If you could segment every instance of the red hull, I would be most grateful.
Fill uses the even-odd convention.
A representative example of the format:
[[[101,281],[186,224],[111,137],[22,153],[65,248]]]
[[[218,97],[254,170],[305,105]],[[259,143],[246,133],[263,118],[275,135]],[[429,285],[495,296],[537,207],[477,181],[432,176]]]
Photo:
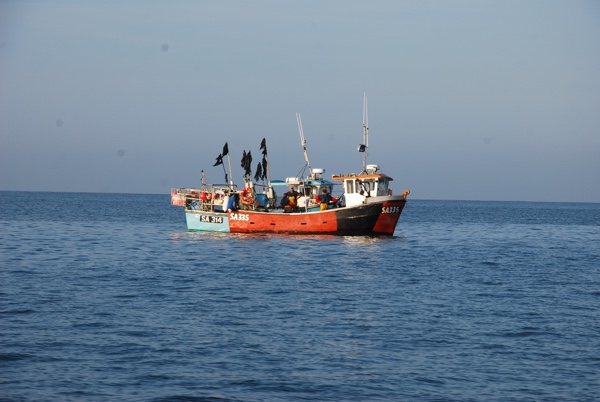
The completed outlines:
[[[325,211],[302,213],[288,213],[245,211],[238,211],[229,214],[229,227],[231,233],[255,233],[259,232],[268,233],[313,234],[358,235],[371,234],[381,213],[381,204],[374,204],[348,208],[332,209]]]

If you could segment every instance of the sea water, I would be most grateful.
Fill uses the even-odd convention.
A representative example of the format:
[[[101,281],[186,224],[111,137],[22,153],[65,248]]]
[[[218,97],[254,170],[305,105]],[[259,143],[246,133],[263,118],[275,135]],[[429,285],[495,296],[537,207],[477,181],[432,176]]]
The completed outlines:
[[[7,401],[590,401],[600,400],[600,204],[442,201],[409,200],[392,238],[187,233],[183,209],[170,206],[169,195],[0,192],[0,400]]]

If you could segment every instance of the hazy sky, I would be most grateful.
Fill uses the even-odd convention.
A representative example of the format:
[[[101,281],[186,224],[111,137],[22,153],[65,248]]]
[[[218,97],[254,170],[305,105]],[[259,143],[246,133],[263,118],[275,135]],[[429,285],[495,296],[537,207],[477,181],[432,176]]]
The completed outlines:
[[[0,1],[0,190],[168,193],[171,187],[198,186],[202,168],[209,182],[223,182],[223,168],[211,166],[227,140],[231,154],[235,180],[240,186],[242,150],[251,150],[257,162],[261,138],[266,137],[273,178],[281,179],[301,172],[304,162],[295,113],[301,113],[311,166],[326,169],[326,174],[360,172],[363,158],[355,149],[362,140],[362,93],[369,94],[369,161],[394,178],[393,189],[397,194],[408,187],[415,199],[444,199],[600,202],[600,2],[595,0],[422,1],[384,0],[246,1],[204,0],[176,1]]]

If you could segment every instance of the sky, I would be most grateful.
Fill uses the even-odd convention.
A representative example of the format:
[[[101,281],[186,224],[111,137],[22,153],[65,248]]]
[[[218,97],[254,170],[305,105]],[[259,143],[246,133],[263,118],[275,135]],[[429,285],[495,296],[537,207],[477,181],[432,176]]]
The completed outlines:
[[[356,146],[363,141],[363,93],[368,94],[369,130],[368,163],[378,164],[383,172],[394,178],[391,186],[396,194],[409,188],[414,199],[576,202],[600,202],[600,1],[518,0],[493,1],[479,0],[430,1],[385,0],[227,1],[223,0],[157,1],[72,0],[0,1],[0,190],[77,192],[168,193],[172,187],[198,187],[203,169],[208,182],[223,183],[224,168],[211,166],[228,141],[235,183],[242,185],[241,153],[250,150],[258,161],[260,141],[266,138],[273,180],[299,175],[305,165],[295,113],[300,113],[311,167],[325,169],[325,175],[360,172],[363,162]]]

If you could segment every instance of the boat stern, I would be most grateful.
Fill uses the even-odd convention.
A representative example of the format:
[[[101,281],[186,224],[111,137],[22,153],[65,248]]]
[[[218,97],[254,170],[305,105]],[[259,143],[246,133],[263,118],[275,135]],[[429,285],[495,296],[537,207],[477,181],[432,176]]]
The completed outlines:
[[[229,217],[227,213],[204,212],[192,210],[185,210],[188,231],[203,231],[227,233],[230,233],[229,221]]]

